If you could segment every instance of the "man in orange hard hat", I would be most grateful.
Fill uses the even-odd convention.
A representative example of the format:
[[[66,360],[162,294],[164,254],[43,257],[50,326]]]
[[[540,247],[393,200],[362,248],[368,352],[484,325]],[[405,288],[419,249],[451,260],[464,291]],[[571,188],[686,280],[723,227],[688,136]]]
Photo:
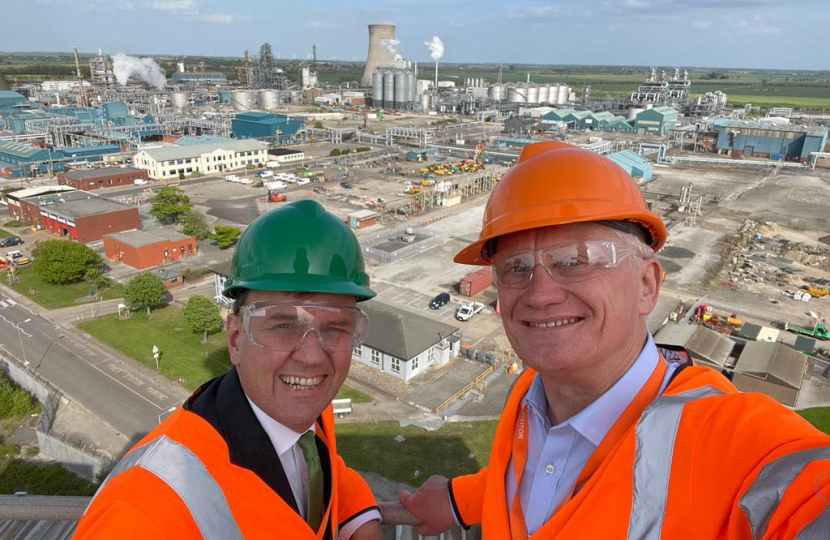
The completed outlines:
[[[649,211],[637,186],[623,170],[606,158],[564,143],[546,142],[527,145],[515,166],[499,182],[488,201],[480,238],[455,256],[456,263],[492,266],[505,331],[516,353],[528,366],[511,389],[495,433],[488,466],[474,474],[451,479],[432,476],[414,493],[400,492],[400,501],[422,522],[415,531],[430,536],[453,526],[480,523],[487,539],[727,539],[830,538],[830,439],[794,413],[761,394],[739,393],[727,379],[709,368],[691,365],[683,354],[663,355],[648,333],[644,319],[656,304],[663,274],[655,255],[668,237],[661,218]]]

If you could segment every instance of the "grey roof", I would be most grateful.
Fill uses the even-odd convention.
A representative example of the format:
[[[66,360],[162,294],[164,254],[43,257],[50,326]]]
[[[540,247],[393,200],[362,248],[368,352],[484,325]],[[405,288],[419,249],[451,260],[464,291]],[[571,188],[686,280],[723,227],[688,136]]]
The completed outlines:
[[[226,278],[230,276],[231,261],[228,261],[217,265],[210,268],[210,271],[221,276]]]
[[[359,307],[368,314],[370,320],[368,337],[363,342],[368,346],[403,360],[408,360],[437,344],[443,339],[459,331],[459,328],[373,300],[360,303]]]
[[[135,173],[140,173],[144,170],[132,167],[110,167],[105,168],[88,170],[71,170],[64,173],[64,176],[69,179],[76,180],[104,177],[118,174]]]
[[[64,185],[45,185],[43,186],[37,186],[23,189],[8,193],[5,197],[17,200],[25,199],[25,198],[53,193],[62,192],[77,191],[76,187]]]
[[[25,201],[38,205],[44,210],[70,218],[76,218],[135,208],[106,199],[85,191],[75,190],[62,193],[37,197],[28,197]]]
[[[760,342],[754,341],[747,343],[737,362],[735,373],[747,373],[765,378],[768,374],[780,383],[800,390],[807,363],[807,356],[785,344],[778,342]]]
[[[745,322],[740,328],[736,330],[734,334],[738,337],[750,340],[756,340],[760,334],[763,326],[752,323]]]
[[[672,313],[682,302],[679,298],[673,297],[663,293],[658,297],[658,301],[655,307],[652,311],[646,318],[647,330],[653,334],[657,332],[664,324]]]
[[[719,367],[724,366],[736,343],[727,337],[703,326],[678,324],[667,324],[654,336],[655,342],[664,345],[670,345],[683,347],[692,355],[693,359],[706,362]]]
[[[773,122],[758,120],[750,120],[722,119],[717,119],[714,124],[716,126],[723,126],[727,128],[737,128],[760,129],[774,131],[805,133],[806,135],[822,137],[828,133],[828,127],[818,126],[794,125],[790,124],[780,125]]]
[[[263,150],[267,148],[267,144],[253,140],[233,140],[229,141],[223,141],[200,144],[149,149],[143,151],[153,160],[161,162],[182,159],[197,158],[204,154],[212,153],[217,150],[240,152],[259,150]]]
[[[0,522],[0,540],[68,540],[72,537],[78,521],[19,520],[4,520]]]
[[[163,280],[167,280],[177,278],[182,275],[178,270],[172,269],[161,268],[155,270],[156,275],[157,275]]]
[[[135,247],[140,247],[166,241],[174,242],[192,239],[192,237],[168,229],[160,228],[149,231],[132,230],[107,234],[103,237],[108,237],[130,246]]]

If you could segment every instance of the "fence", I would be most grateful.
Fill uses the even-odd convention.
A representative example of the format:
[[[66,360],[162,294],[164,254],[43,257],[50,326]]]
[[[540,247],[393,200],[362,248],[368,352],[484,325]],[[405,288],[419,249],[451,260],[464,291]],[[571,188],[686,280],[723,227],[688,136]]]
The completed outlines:
[[[95,479],[114,464],[114,460],[110,455],[97,449],[94,445],[81,439],[62,434],[53,429],[57,410],[61,400],[60,391],[36,373],[27,368],[25,364],[4,349],[0,355],[0,367],[14,381],[38,400],[43,406],[38,421],[36,432],[40,452],[59,462],[69,469],[86,478]]]
[[[404,228],[376,235],[372,241],[374,246],[382,243],[407,234],[412,234],[426,237],[424,239],[401,248],[394,251],[387,251],[370,247],[365,247],[364,251],[367,256],[384,263],[388,263],[413,255],[442,244],[443,242],[443,235],[419,228]],[[362,236],[360,241],[365,242],[366,237]]]

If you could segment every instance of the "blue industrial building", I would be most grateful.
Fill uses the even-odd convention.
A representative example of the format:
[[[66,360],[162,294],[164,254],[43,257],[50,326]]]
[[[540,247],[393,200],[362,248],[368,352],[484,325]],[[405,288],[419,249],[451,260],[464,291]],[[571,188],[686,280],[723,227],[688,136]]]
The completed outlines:
[[[231,91],[225,90],[222,90],[218,91],[219,102],[222,104],[230,104],[231,102]]]
[[[828,128],[821,126],[814,127],[787,125],[780,125],[769,122],[716,119],[713,124],[717,135],[717,153],[748,157],[780,159],[791,161],[807,162],[811,152],[824,152],[828,140]]]
[[[627,172],[630,176],[636,180],[638,184],[642,184],[651,180],[653,175],[653,167],[647,160],[638,154],[629,150],[622,151],[610,154],[607,157],[616,163]]]
[[[7,141],[0,141],[0,175],[13,178],[32,176],[36,173],[48,173],[50,165],[53,171],[62,171],[64,167],[60,157],[56,153],[46,148],[25,144]]]
[[[224,73],[218,72],[199,72],[183,73],[177,72],[172,74],[171,81],[175,83],[186,84],[198,84],[219,83],[223,83],[227,82],[227,77]]]
[[[678,119],[678,112],[673,108],[666,106],[659,106],[644,110],[637,114],[634,124],[635,130],[640,133],[655,135],[663,135],[670,131],[675,130]]]
[[[20,106],[26,103],[26,98],[22,95],[16,92],[7,90],[0,90],[0,116],[7,116],[19,110]]]
[[[50,114],[75,117],[80,124],[94,124],[99,117],[99,110],[94,108],[85,108],[71,106],[67,107],[48,107],[43,110]]]
[[[251,111],[238,114],[232,119],[232,133],[234,138],[243,139],[251,138],[256,139],[273,139],[278,143],[288,142],[304,125],[302,120],[291,119],[284,115]]]
[[[424,149],[409,150],[405,155],[405,160],[409,162],[414,162],[427,161],[434,157],[438,155],[438,149],[435,147],[428,147]]]
[[[74,162],[93,162],[102,161],[104,155],[111,154],[116,154],[121,152],[121,146],[113,144],[101,145],[77,147],[63,147],[53,152],[63,159]]]

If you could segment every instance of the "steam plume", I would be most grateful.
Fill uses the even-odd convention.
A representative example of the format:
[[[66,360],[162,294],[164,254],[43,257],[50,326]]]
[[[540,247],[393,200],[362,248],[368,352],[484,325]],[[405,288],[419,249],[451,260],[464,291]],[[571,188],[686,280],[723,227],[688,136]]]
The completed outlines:
[[[122,85],[126,85],[130,77],[134,75],[139,77],[143,81],[152,86],[158,89],[163,89],[166,83],[166,77],[161,67],[151,58],[139,58],[126,55],[121,52],[112,56],[113,65],[113,69],[117,82]]]
[[[423,42],[428,48],[430,52],[430,55],[433,61],[438,62],[444,54],[444,44],[438,36],[433,36],[431,41]]]
[[[388,49],[394,60],[401,60],[402,56],[398,52],[400,41],[396,39],[392,38],[385,38],[381,40],[382,44]]]

